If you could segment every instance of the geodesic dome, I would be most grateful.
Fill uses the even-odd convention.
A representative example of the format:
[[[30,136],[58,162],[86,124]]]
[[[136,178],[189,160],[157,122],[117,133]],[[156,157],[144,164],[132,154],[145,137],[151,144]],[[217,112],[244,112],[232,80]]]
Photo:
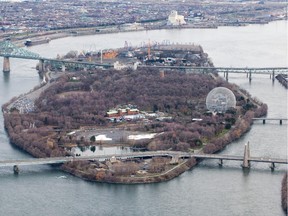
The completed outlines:
[[[224,113],[231,107],[235,108],[236,104],[236,98],[233,92],[227,88],[223,87],[218,87],[213,89],[208,93],[208,94],[206,98],[206,106],[209,111],[213,112]]]

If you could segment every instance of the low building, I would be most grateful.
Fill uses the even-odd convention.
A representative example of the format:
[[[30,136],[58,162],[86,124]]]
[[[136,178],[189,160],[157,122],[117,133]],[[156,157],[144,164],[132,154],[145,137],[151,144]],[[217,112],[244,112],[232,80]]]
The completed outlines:
[[[116,70],[120,70],[130,67],[128,65],[120,63],[119,61],[116,61],[113,66],[114,66],[114,69]]]
[[[126,108],[126,109],[110,110],[106,113],[107,117],[112,118],[124,116],[129,115],[137,115],[139,114],[139,110],[138,109],[134,109]]]

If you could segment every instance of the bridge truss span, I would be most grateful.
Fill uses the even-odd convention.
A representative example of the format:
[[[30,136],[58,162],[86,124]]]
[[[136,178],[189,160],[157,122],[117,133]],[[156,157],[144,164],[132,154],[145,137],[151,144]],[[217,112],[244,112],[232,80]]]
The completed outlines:
[[[106,69],[115,67],[113,64],[104,64],[95,62],[79,61],[74,61],[62,59],[54,59],[42,57],[38,54],[23,48],[19,48],[10,41],[8,40],[0,42],[0,56],[4,57],[3,68],[3,72],[10,72],[10,65],[9,58],[19,58],[26,59],[39,60],[39,65],[38,69],[40,73],[45,72],[45,64],[49,64],[50,66],[59,70],[65,71],[66,68],[77,70],[90,70],[98,68]],[[193,73],[213,74],[214,73],[224,73],[224,76],[228,82],[228,73],[239,73],[246,74],[250,82],[252,79],[252,74],[268,74],[272,79],[273,83],[276,75],[283,74],[288,75],[288,67],[265,67],[261,68],[247,67],[202,67],[186,66],[164,65],[139,65],[136,67],[143,68],[154,68],[162,70],[176,70],[180,72]]]
[[[11,41],[5,40],[7,41],[0,42],[0,56],[7,57],[15,58],[32,59],[37,60],[41,59],[41,56],[38,54],[30,51],[26,49],[17,47],[17,46],[10,42]]]

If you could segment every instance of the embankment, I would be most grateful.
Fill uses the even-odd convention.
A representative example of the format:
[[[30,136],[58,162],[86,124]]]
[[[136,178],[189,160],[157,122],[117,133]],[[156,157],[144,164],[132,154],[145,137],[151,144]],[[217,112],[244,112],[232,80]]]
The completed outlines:
[[[276,79],[287,89],[288,86],[287,75],[283,74],[280,74],[276,76]]]
[[[67,172],[73,175],[89,181],[108,183],[121,184],[131,184],[156,183],[168,181],[180,175],[193,167],[197,164],[196,158],[192,158],[183,162],[171,169],[165,172],[153,175],[147,176],[139,176],[135,175],[127,176],[122,176],[100,175],[91,175],[91,173],[90,173],[75,169],[73,169],[68,165],[70,164],[63,164],[62,169]]]
[[[282,209],[283,207],[284,213],[285,211],[287,215],[288,212],[287,207],[288,206],[287,189],[288,185],[287,187],[288,182],[287,177],[287,173],[286,173],[282,181],[281,199]]]

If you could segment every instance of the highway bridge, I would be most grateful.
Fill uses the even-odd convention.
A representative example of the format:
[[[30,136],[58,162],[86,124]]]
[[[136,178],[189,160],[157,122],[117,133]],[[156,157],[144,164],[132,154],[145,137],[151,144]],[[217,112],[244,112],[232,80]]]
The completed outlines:
[[[197,154],[184,152],[170,151],[157,151],[137,152],[133,152],[122,154],[112,154],[89,156],[79,156],[75,157],[71,156],[67,157],[38,158],[29,159],[13,160],[0,160],[0,167],[13,167],[15,172],[18,172],[20,166],[29,165],[58,164],[62,164],[67,162],[82,161],[102,161],[114,159],[120,159],[124,160],[136,158],[141,158],[166,157],[174,158],[178,159],[180,158],[184,159],[195,158],[199,160],[210,159],[215,159],[220,160],[220,165],[222,165],[224,160],[229,160],[238,161],[242,162],[242,167],[246,168],[250,168],[250,162],[271,163],[271,169],[275,169],[275,164],[288,164],[288,158],[278,158],[256,157],[250,157],[249,143],[245,144],[244,155],[242,156],[225,155],[217,154]]]
[[[288,74],[288,67],[263,67],[259,68],[251,67],[202,67],[182,66],[169,66],[165,65],[161,66],[153,66],[141,65],[137,67],[154,68],[156,68],[164,70],[177,70],[184,71],[187,73],[223,73],[226,80],[227,82],[230,73],[242,74],[246,74],[246,75],[250,82],[252,79],[252,74],[264,74],[269,75],[273,82],[275,81],[275,76],[281,74]]]
[[[113,157],[115,157],[118,159],[140,158],[164,157],[172,157],[179,153],[171,151],[156,151],[154,152],[136,152],[121,154],[108,154],[104,155],[86,156],[75,156],[61,157],[39,158],[26,159],[16,160],[0,160],[0,167],[19,165],[33,165],[54,164],[59,164],[67,162],[80,161],[90,160],[91,161],[95,160],[102,161],[109,160]],[[188,158],[190,157],[189,153],[184,153],[182,152],[180,156],[184,158]]]
[[[264,125],[266,122],[267,121],[279,121],[280,125],[282,125],[283,121],[287,121],[288,119],[286,118],[251,118],[255,121],[259,120],[263,122]]]

